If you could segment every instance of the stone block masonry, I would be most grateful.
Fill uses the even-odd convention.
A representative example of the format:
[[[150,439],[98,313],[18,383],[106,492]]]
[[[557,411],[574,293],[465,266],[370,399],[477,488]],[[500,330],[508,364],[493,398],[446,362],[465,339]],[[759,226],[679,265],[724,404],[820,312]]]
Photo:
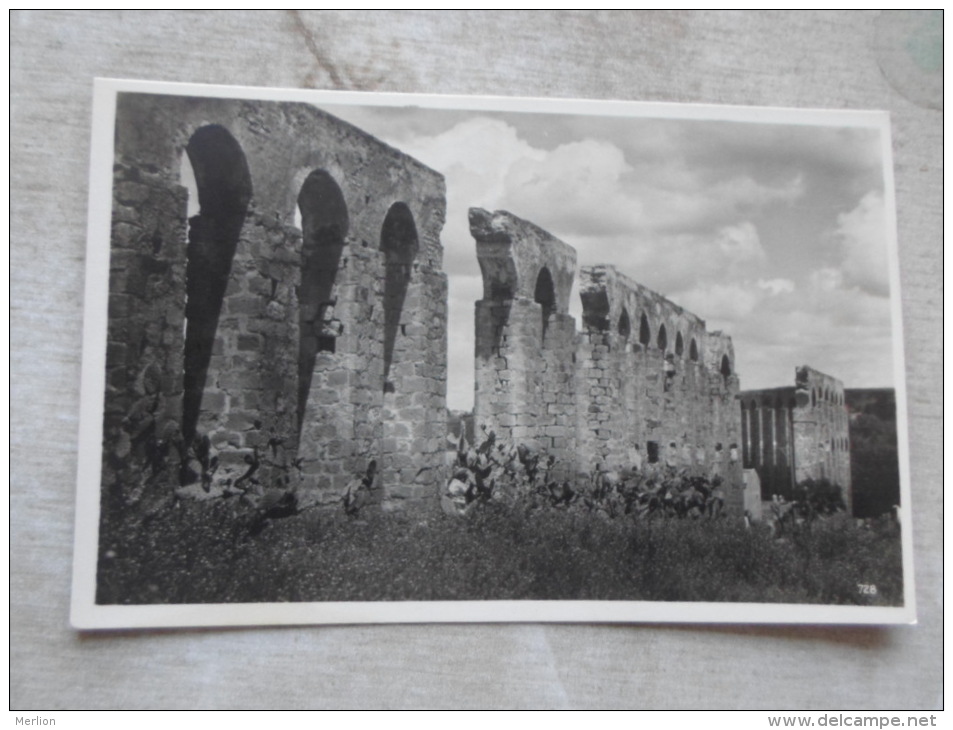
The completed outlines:
[[[651,463],[667,464],[708,476],[719,475],[730,485],[727,494],[730,508],[743,511],[743,483],[740,459],[741,423],[737,401],[738,385],[731,339],[720,332],[707,332],[704,321],[606,265],[584,268],[580,287],[583,309],[581,331],[567,311],[575,271],[576,251],[543,230],[504,211],[470,210],[470,224],[483,277],[484,297],[476,305],[476,423],[517,442],[531,442],[555,455],[579,474],[587,474],[598,465],[608,469]]]
[[[476,308],[476,386],[475,421],[508,441],[531,444],[548,449],[563,461],[569,458],[576,450],[575,395],[575,366],[572,358],[576,340],[575,321],[567,312],[576,262],[575,250],[534,225],[504,212],[491,213],[471,208],[469,218],[484,282],[484,297]]]
[[[307,104],[130,94],[117,98],[103,469],[104,500],[114,504],[142,504],[186,482],[204,482],[208,492],[252,475],[268,486],[295,485],[304,501],[334,503],[349,480],[375,458],[382,470],[381,498],[387,508],[436,493],[442,480],[445,425],[447,288],[440,239],[446,210],[443,176],[344,122]],[[188,169],[194,177],[195,215],[189,216]]]

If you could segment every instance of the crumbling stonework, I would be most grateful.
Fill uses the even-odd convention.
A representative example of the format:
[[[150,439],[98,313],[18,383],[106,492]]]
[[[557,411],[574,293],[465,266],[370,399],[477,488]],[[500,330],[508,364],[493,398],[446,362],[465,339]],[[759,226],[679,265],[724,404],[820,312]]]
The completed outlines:
[[[344,122],[306,104],[120,93],[117,99],[103,463],[104,504],[136,505],[177,492],[208,499],[252,481],[295,489],[301,504],[339,502],[349,481],[377,461],[382,489],[373,491],[387,508],[437,495],[445,482],[447,280],[441,269],[445,194],[442,176]],[[547,232],[508,213],[470,209],[470,224],[485,287],[476,309],[476,422],[507,441],[544,448],[575,474],[656,463],[724,480],[728,508],[739,513],[753,502],[743,487],[742,462],[765,494],[787,494],[803,478],[828,478],[850,492],[847,418],[840,381],[800,367],[795,388],[743,393],[739,401],[733,342],[724,333],[707,331],[703,320],[606,265],[581,270],[582,328],[568,312],[577,252]],[[190,217],[186,170],[194,176],[198,213]]]
[[[605,265],[583,269],[581,291],[583,310],[582,330],[577,333],[574,319],[568,313],[568,300],[575,271],[575,250],[539,228],[504,211],[470,210],[470,223],[484,280],[484,299],[476,303],[476,423],[518,442],[533,442],[583,474],[596,467],[615,468],[655,462],[688,469],[704,475],[721,475],[729,484],[728,505],[740,511],[743,498],[739,445],[741,438],[740,413],[736,402],[738,384],[731,339],[720,332],[707,332],[703,320]]]
[[[575,320],[567,313],[576,261],[575,250],[538,227],[504,212],[491,213],[478,209],[470,209],[470,229],[477,242],[477,254],[484,280],[484,297],[476,306],[476,424],[492,429],[507,441],[544,445],[564,460],[576,450],[576,429],[574,403],[575,369],[572,357],[576,339]]]
[[[762,499],[769,500],[776,494],[791,500],[796,485],[807,479],[826,479],[840,487],[847,507],[851,511],[851,484],[849,426],[848,412],[845,403],[843,382],[807,366],[797,367],[795,385],[790,387],[742,392],[739,397],[741,402],[743,458],[745,467],[757,470],[762,486]]]
[[[349,479],[376,458],[382,469],[382,498],[387,505],[432,494],[441,481],[445,428],[447,288],[439,236],[446,216],[443,176],[349,125],[307,104],[120,93],[117,100],[103,473],[106,497],[129,504],[149,495],[151,478],[201,483],[207,493],[253,475],[271,483],[297,484],[300,498],[316,502],[337,500]],[[188,192],[182,179],[183,156],[193,169],[198,194],[199,214],[187,219]]]
[[[589,459],[610,464],[631,463],[631,452],[637,444],[644,462],[662,462],[672,466],[697,468],[710,473],[726,473],[741,435],[734,399],[738,389],[738,378],[734,371],[734,352],[730,338],[720,332],[706,332],[704,321],[656,293],[627,278],[610,266],[597,266],[582,270],[583,326],[577,356],[580,372],[579,407],[582,451]]]

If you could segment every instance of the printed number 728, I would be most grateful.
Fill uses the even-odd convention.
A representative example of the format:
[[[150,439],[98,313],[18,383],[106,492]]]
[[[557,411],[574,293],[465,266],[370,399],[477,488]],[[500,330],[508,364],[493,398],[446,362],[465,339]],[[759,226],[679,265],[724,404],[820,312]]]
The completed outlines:
[[[857,586],[858,593],[862,595],[877,595],[877,588],[875,584],[870,584],[858,583]]]

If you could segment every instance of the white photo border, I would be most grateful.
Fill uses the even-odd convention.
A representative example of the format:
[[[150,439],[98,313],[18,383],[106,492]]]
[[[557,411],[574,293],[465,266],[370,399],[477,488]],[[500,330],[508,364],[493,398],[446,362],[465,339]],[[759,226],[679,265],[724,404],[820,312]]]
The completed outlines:
[[[889,117],[886,112],[766,108],[621,101],[431,95],[243,87],[109,79],[95,79],[90,168],[80,419],[71,624],[82,630],[142,628],[386,623],[507,622],[771,624],[916,624],[907,411],[894,180]],[[293,102],[507,112],[566,113],[614,117],[638,117],[874,128],[880,130],[891,306],[894,378],[901,494],[901,532],[903,559],[903,606],[889,607],[801,604],[620,601],[442,601],[109,605],[95,604],[100,507],[102,445],[114,130],[117,95],[123,92]]]

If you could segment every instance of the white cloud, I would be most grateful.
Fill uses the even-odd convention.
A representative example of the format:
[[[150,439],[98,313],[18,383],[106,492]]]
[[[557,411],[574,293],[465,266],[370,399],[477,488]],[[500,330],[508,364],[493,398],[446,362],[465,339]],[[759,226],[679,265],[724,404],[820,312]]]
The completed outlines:
[[[806,289],[773,293],[764,287],[749,316],[735,320],[728,332],[745,347],[737,348],[738,366],[743,388],[771,387],[789,383],[795,365],[808,364],[843,380],[847,387],[881,386],[892,383],[891,359],[880,354],[892,352],[889,300],[854,289],[841,287],[843,279],[838,269],[821,269],[813,274]]]
[[[795,366],[806,362],[845,380],[848,386],[890,384],[890,361],[870,353],[889,351],[890,319],[887,307],[883,197],[873,191],[829,228],[835,259],[808,258],[802,266],[782,268],[765,252],[773,231],[768,228],[772,207],[799,201],[819,175],[806,175],[782,156],[769,173],[762,174],[759,153],[739,162],[744,139],[735,139],[732,156],[721,150],[705,159],[686,154],[681,142],[660,126],[647,149],[665,152],[634,157],[632,144],[620,138],[598,139],[587,136],[546,149],[533,146],[502,120],[477,115],[436,134],[428,131],[401,139],[400,148],[445,175],[447,183],[447,222],[441,237],[445,248],[445,270],[450,278],[448,404],[453,408],[472,407],[474,302],[482,297],[482,282],[467,219],[467,208],[505,209],[552,232],[577,249],[580,266],[610,262],[633,279],[660,292],[707,321],[709,330],[723,329],[734,338],[743,388],[773,387],[791,383]],[[765,130],[763,150],[774,150],[774,137]],[[579,315],[578,295],[574,292],[570,312]],[[812,256],[819,249],[806,244],[805,253]],[[798,158],[790,149],[786,154],[794,163]]]
[[[444,267],[448,274],[475,275],[479,270],[475,255],[475,245],[469,231],[467,210],[474,206],[496,209],[504,206],[505,179],[512,167],[528,164],[541,158],[545,153],[532,147],[517,137],[515,129],[501,121],[482,117],[477,117],[460,123],[439,135],[414,138],[403,143],[402,149],[422,162],[444,174],[447,188],[447,221],[442,235],[445,251]]]
[[[796,287],[795,283],[789,279],[783,278],[776,278],[772,279],[758,279],[757,286],[768,291],[774,295],[793,292]]]
[[[605,140],[584,139],[559,145],[550,150],[536,148],[517,136],[515,128],[498,119],[476,117],[457,124],[441,134],[404,140],[401,149],[446,175],[448,201],[447,222],[443,235],[448,273],[473,274],[477,271],[467,220],[468,207],[503,208],[544,228],[578,248],[581,263],[605,262],[607,249],[627,263],[658,266],[657,251],[667,251],[660,267],[688,278],[725,265],[749,264],[765,259],[757,228],[745,215],[773,202],[792,200],[803,193],[800,177],[767,186],[746,175],[720,179],[707,172],[687,169],[678,153],[631,165],[621,148]]]
[[[765,295],[757,288],[745,285],[712,283],[712,284],[694,286],[678,293],[676,302],[707,321],[709,330],[723,328],[731,333],[737,324],[750,316]]]
[[[743,390],[792,384],[796,365],[808,364],[843,380],[848,387],[883,386],[892,382],[891,358],[880,357],[879,353],[892,351],[889,300],[856,289],[842,287],[843,278],[838,269],[826,268],[814,272],[806,289],[800,290],[787,279],[745,281],[729,284],[714,283],[690,288],[678,293],[676,301],[705,319],[709,331],[722,329],[732,337],[736,347],[737,367]]]
[[[719,231],[717,242],[718,247],[722,254],[727,257],[732,265],[765,260],[765,254],[761,244],[757,229],[751,221],[744,221],[738,224],[724,227]]]
[[[595,236],[630,232],[639,226],[643,207],[640,199],[627,195],[625,181],[631,170],[621,149],[607,142],[587,139],[562,145],[536,159],[524,159],[510,167],[505,180],[506,205],[516,214],[538,222],[545,219],[545,227],[559,231],[565,236],[580,234]]]
[[[844,253],[844,257],[842,265],[846,282],[859,287],[867,292],[881,296],[889,296],[886,238],[886,220],[883,196],[877,192],[870,192],[864,196],[853,210],[838,216],[835,236]]]
[[[835,268],[827,267],[813,271],[809,276],[809,285],[811,289],[824,292],[829,292],[843,288],[844,282],[844,275],[841,269]]]

